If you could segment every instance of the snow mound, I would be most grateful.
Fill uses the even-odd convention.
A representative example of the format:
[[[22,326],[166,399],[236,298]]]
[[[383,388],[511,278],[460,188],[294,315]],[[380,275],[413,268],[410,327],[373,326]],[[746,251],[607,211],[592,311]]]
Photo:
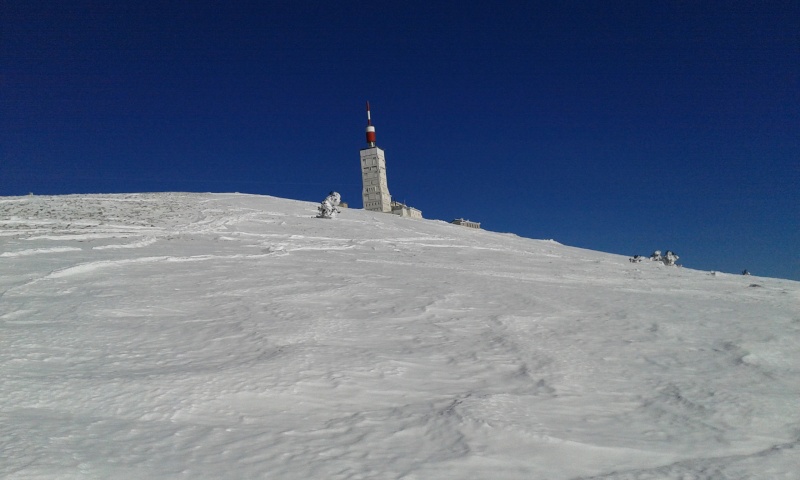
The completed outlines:
[[[759,277],[760,288],[748,288],[755,278],[633,264],[624,257],[513,236],[347,208],[334,220],[319,220],[315,203],[252,195],[173,193],[0,198],[0,442],[3,454],[0,477],[9,479],[128,478],[242,479],[248,478],[563,479],[795,478],[800,421],[800,370],[800,283]]]

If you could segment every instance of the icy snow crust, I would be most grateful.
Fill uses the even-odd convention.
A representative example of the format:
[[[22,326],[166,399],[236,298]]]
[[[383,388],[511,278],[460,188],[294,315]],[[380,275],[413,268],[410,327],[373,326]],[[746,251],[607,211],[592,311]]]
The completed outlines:
[[[0,198],[0,477],[6,479],[684,479],[800,478],[800,283],[785,280],[717,274],[648,263],[632,264],[624,257],[425,220],[347,209],[335,220],[316,219],[316,204],[269,197],[232,194],[140,194]]]

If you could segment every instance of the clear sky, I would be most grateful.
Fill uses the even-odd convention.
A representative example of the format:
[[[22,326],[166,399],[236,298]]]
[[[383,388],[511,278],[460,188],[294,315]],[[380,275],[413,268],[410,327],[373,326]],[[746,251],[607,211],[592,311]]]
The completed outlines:
[[[800,279],[800,3],[795,1],[751,2],[424,2],[196,1],[188,2],[7,1],[0,4],[0,195],[181,191],[248,192],[317,202],[334,189],[353,207],[362,207],[358,149],[364,148],[365,102],[370,101],[379,146],[386,151],[389,189],[395,198],[423,211],[424,217],[445,220],[462,217],[481,222],[486,229],[626,255],[673,249],[686,267]]]

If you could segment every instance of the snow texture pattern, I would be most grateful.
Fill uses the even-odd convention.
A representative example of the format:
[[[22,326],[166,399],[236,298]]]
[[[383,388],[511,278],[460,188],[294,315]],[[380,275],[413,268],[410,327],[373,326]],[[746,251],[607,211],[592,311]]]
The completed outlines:
[[[704,272],[652,262],[632,263],[625,257],[431,221],[345,208],[335,221],[319,221],[315,203],[240,194],[134,194],[0,198],[0,478],[9,479],[529,479],[797,479],[800,419],[800,283],[785,280]]]

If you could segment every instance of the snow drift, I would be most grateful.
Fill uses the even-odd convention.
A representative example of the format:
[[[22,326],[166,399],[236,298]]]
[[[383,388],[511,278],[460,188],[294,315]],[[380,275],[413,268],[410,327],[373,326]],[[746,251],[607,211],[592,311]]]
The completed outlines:
[[[800,284],[788,280],[716,274],[646,262],[633,264],[625,257],[430,221],[345,208],[336,220],[316,220],[317,204],[268,197],[232,194],[135,194],[0,198],[0,477],[8,479],[182,478],[191,479],[396,479],[571,479],[796,478],[800,422]]]

